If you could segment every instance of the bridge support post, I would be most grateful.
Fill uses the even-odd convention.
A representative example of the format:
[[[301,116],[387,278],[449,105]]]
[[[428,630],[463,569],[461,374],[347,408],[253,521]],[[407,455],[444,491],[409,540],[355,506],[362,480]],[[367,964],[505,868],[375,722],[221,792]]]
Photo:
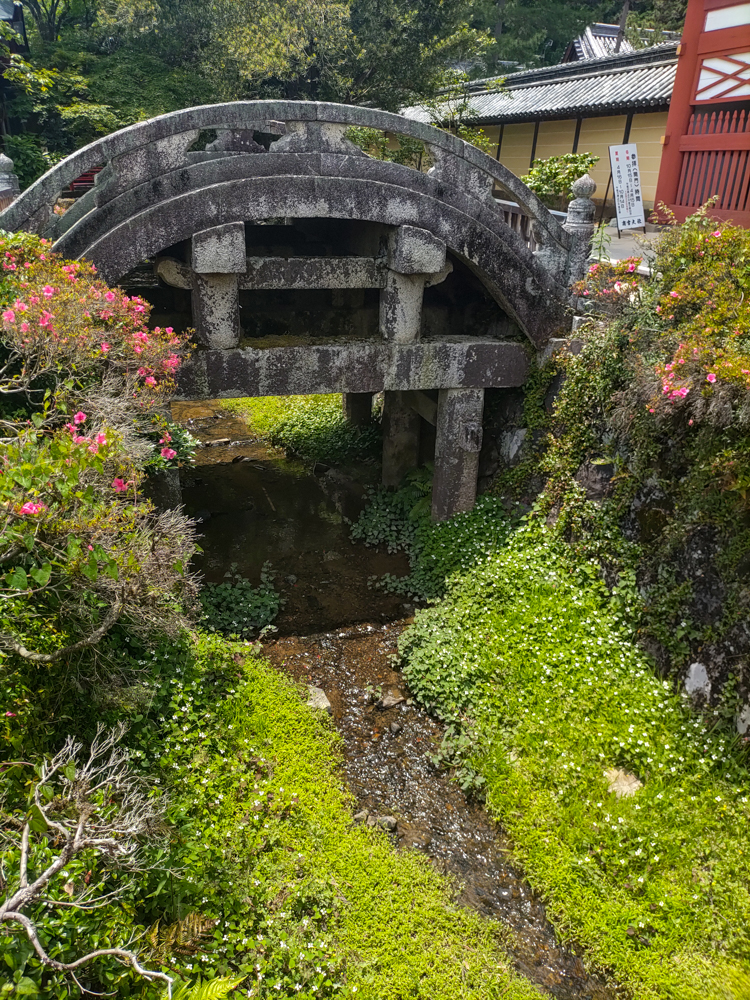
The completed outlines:
[[[373,393],[343,393],[343,410],[344,416],[348,423],[356,427],[364,427],[370,424],[372,417],[372,407]]]
[[[419,461],[420,429],[420,415],[409,405],[407,392],[397,391],[385,391],[382,424],[383,442],[382,465],[382,485],[398,487],[407,473],[418,467]]]
[[[480,451],[482,442],[482,421],[484,398],[484,389],[440,389],[437,410],[437,431],[432,499],[432,518],[436,521],[446,520],[458,512],[471,510],[475,504]]]
[[[237,347],[240,339],[239,293],[239,275],[244,275],[247,267],[244,228],[244,223],[231,223],[195,233],[192,240],[193,300],[193,318],[199,339],[209,348],[224,349]]]

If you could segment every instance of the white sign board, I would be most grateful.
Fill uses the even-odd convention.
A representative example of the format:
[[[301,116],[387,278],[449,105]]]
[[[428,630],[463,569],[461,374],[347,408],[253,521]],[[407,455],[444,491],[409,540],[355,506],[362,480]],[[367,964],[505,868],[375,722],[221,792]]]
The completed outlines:
[[[628,230],[645,226],[645,214],[642,200],[638,157],[636,143],[609,146],[609,151],[618,230]]]

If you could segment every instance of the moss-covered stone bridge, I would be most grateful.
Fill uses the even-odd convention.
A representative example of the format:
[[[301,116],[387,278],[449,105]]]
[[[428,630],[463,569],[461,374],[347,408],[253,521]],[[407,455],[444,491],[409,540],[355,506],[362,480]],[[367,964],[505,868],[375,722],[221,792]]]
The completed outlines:
[[[181,399],[343,392],[347,414],[354,422],[370,419],[372,393],[385,391],[383,481],[392,485],[420,461],[420,437],[433,426],[435,471],[432,514],[439,519],[472,506],[475,496],[485,388],[521,386],[537,352],[570,330],[570,287],[585,267],[593,223],[590,181],[585,179],[563,225],[518,178],[487,154],[439,129],[377,110],[315,102],[248,101],[198,107],[164,115],[110,135],[68,156],[23,193],[0,216],[2,229],[32,231],[51,239],[60,254],[93,260],[105,281],[128,284],[147,261],[154,277],[154,313],[194,327],[200,347],[179,377]],[[347,135],[349,129],[365,127],[420,141],[431,166],[427,171],[367,156]],[[59,215],[58,201],[76,177],[98,168],[95,186]],[[509,222],[498,196],[514,203],[531,222],[535,251]]]

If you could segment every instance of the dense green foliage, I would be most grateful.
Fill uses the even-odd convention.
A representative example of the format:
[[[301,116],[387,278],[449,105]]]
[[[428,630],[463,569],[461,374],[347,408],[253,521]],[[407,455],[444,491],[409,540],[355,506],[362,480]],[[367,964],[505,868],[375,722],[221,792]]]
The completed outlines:
[[[256,588],[236,571],[236,563],[225,573],[225,579],[221,584],[204,583],[200,593],[200,600],[203,610],[201,621],[203,628],[210,632],[218,632],[226,636],[243,638],[266,627],[274,621],[284,601],[273,586],[274,576],[268,563],[261,569],[261,584]]]
[[[342,397],[338,394],[283,397],[266,397],[226,400],[221,405],[245,419],[251,431],[274,446],[309,463],[320,461],[338,464],[358,459],[373,458],[378,454],[380,439],[380,421],[375,417],[369,427],[356,428],[345,420],[342,409]]]
[[[372,582],[390,591],[426,600],[442,596],[448,578],[453,574],[480,564],[503,547],[510,531],[503,504],[497,497],[485,496],[480,498],[471,514],[459,514],[445,522],[435,523],[430,520],[430,487],[431,469],[409,475],[405,484],[397,491],[382,489],[372,492],[367,506],[351,531],[352,538],[371,546],[383,545],[390,552],[404,551],[410,559],[411,573],[405,577],[387,576]]]
[[[505,551],[450,582],[447,598],[435,608],[421,611],[400,645],[409,686],[422,702],[472,735],[471,767],[482,776],[488,806],[502,822],[529,877],[544,893],[556,918],[586,949],[591,958],[609,969],[640,998],[744,997],[750,985],[748,863],[744,831],[750,814],[747,752],[710,720],[692,719],[668,684],[658,679],[633,642],[627,621],[609,601],[594,564],[581,560],[549,530],[533,522],[513,535]],[[631,797],[617,798],[608,790],[605,770],[620,768],[637,776],[644,786]]]
[[[748,414],[750,379],[750,312],[746,301],[750,283],[750,239],[746,230],[717,224],[702,213],[670,232],[658,243],[651,282],[637,277],[634,260],[617,266],[593,265],[583,291],[607,316],[592,321],[581,356],[566,362],[567,378],[558,402],[545,465],[549,478],[546,498],[583,553],[597,556],[620,593],[639,615],[639,624],[663,664],[678,668],[703,647],[726,641],[744,649],[743,625],[747,612],[746,568],[750,545],[748,514],[750,472]],[[606,472],[607,502],[589,501],[576,477],[595,462]]]
[[[567,203],[572,197],[572,184],[587,173],[599,160],[598,156],[588,153],[571,153],[540,160],[535,160],[529,173],[521,178],[544,202],[556,205],[561,200]]]

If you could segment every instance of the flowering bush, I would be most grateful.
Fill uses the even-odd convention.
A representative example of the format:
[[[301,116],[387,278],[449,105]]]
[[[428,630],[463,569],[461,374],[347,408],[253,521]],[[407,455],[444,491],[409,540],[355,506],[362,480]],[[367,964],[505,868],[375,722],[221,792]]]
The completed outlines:
[[[174,512],[158,513],[138,495],[147,464],[167,464],[179,458],[164,411],[183,352],[183,341],[170,329],[148,329],[149,306],[100,281],[89,262],[60,260],[36,237],[17,235],[0,239],[2,354],[0,369],[0,412],[3,446],[0,458],[0,573],[5,599],[0,627],[0,650],[45,662],[96,644],[113,623],[122,618],[137,631],[174,631],[184,624],[184,613],[193,603],[195,584],[185,569],[194,549],[192,524]]]

